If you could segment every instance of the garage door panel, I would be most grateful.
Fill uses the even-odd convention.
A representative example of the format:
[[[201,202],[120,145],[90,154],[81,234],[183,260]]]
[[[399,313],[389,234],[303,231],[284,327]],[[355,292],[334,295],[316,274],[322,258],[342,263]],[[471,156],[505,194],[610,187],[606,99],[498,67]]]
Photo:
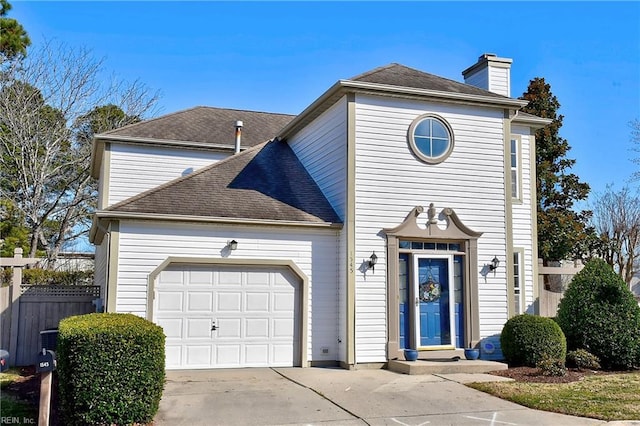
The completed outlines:
[[[208,345],[188,345],[186,348],[186,366],[191,367],[207,366],[210,365],[212,356],[212,348],[210,344]]]
[[[213,276],[214,276],[213,271],[205,269],[197,268],[193,268],[195,269],[187,271],[188,277],[187,281],[189,285],[193,285],[197,286],[199,285],[206,286],[210,286],[214,283]]]
[[[179,345],[175,345],[167,344],[165,348],[165,353],[167,361],[166,368],[178,368],[183,365],[182,358],[182,352],[183,348],[181,344]]]
[[[215,309],[216,312],[240,312],[242,308],[242,293],[238,291],[231,292],[217,291],[217,299]]]
[[[279,273],[273,274],[273,286],[277,288],[278,287],[285,288],[296,287],[298,282],[298,278],[294,277],[292,273],[287,270],[283,270]]]
[[[260,272],[254,271],[246,275],[246,285],[254,287],[257,286],[265,287],[269,287],[272,275],[271,273],[267,272]]]
[[[246,292],[245,295],[246,302],[245,303],[245,312],[250,313],[264,313],[269,312],[270,304],[270,292]]]
[[[183,276],[184,272],[180,269],[176,269],[172,270],[168,269],[162,272],[159,277],[159,284],[163,285],[174,284],[182,285],[184,281],[184,277]]]
[[[157,301],[157,310],[160,312],[181,312],[183,309],[183,291],[164,291],[158,294]]]
[[[241,351],[241,347],[239,344],[227,345],[218,344],[216,348],[216,355],[214,364],[218,366],[229,366],[233,367],[241,365],[241,361],[240,357]]]
[[[156,284],[154,320],[165,329],[166,343],[167,368],[227,368],[269,366],[295,366],[300,361],[300,309],[301,283],[288,269],[280,267],[174,265],[159,274]],[[217,330],[210,330],[214,323]]]
[[[290,345],[284,344],[281,345],[275,344],[272,347],[272,361],[275,366],[285,366],[293,364],[296,351],[292,349]]]
[[[245,320],[245,337],[250,338],[260,338],[269,339],[269,318],[250,318]]]
[[[212,320],[208,318],[189,318],[186,323],[187,327],[186,339],[205,339],[210,340],[211,336],[211,328]]]
[[[234,339],[238,339],[242,337],[241,329],[242,325],[242,318],[223,318],[217,317],[216,322],[217,328],[215,336],[219,339],[228,339],[232,338]]]
[[[233,286],[240,287],[242,283],[242,273],[239,271],[227,271],[223,270],[218,272],[218,284],[225,286]]]
[[[183,332],[183,320],[180,318],[164,318],[156,322],[163,328],[165,335],[167,339],[178,339],[182,338]]]
[[[285,318],[280,319],[273,319],[273,338],[293,338],[295,333],[295,325],[293,319]]]
[[[195,311],[212,312],[213,308],[213,295],[211,291],[207,292],[197,291],[199,292],[189,291],[187,298],[187,309],[192,312]]]
[[[266,344],[245,344],[245,363],[252,366],[265,366],[270,364],[269,355],[269,345],[265,343]]]
[[[273,293],[273,312],[290,312],[294,310],[296,304],[295,302],[295,298],[294,294],[288,293],[279,293]]]

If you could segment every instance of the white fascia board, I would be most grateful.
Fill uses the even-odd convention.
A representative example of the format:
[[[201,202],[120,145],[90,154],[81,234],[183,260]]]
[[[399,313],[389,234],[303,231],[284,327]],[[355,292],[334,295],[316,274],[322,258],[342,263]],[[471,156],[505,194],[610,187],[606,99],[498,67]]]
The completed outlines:
[[[545,118],[537,117],[529,115],[525,117],[517,114],[512,120],[512,124],[516,124],[525,125],[537,130],[544,127],[549,124],[554,120]]]
[[[355,89],[359,91],[374,91],[389,94],[404,95],[449,101],[455,101],[470,104],[478,104],[488,106],[519,108],[527,105],[528,101],[504,97],[505,98],[499,98],[491,96],[475,95],[451,92],[446,92],[408,87],[350,81],[341,81],[343,87]]]
[[[215,217],[191,216],[142,213],[122,212],[103,210],[96,212],[94,221],[101,219],[122,219],[182,222],[214,223],[240,225],[267,226],[290,226],[320,228],[329,228],[340,229],[343,225],[342,223],[320,222],[285,221],[241,218]]]
[[[184,147],[207,150],[220,150],[225,151],[229,150],[234,151],[234,146],[222,144],[215,144],[204,142],[163,139],[145,138],[110,135],[96,135],[96,139],[105,142],[116,142],[132,144],[144,144],[158,146]]]
[[[375,95],[382,95],[401,98],[418,99],[423,99],[479,106],[498,107],[502,108],[519,109],[527,105],[528,101],[510,98],[499,98],[491,96],[474,95],[430,90],[382,84],[361,82],[346,80],[339,80],[280,131],[278,137],[284,139],[292,135],[327,109],[336,101],[348,93],[359,93]]]
[[[90,162],[91,167],[90,169],[91,177],[98,179],[100,172],[100,164],[101,164],[104,152],[104,141],[100,140],[94,138],[92,146],[92,150]]]

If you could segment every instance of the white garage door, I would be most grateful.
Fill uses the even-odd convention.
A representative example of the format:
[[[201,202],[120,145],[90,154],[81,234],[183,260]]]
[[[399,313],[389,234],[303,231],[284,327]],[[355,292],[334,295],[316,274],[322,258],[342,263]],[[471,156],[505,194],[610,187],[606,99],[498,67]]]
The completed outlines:
[[[231,266],[173,265],[161,272],[156,280],[154,306],[154,321],[163,328],[166,336],[166,369],[220,368],[284,366],[296,366],[300,364],[300,281],[288,268]]]

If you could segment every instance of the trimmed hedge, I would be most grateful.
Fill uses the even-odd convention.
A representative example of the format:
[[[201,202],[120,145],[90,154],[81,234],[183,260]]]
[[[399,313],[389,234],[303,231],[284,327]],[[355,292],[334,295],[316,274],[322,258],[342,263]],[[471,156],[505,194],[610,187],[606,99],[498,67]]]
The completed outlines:
[[[570,350],[585,349],[600,359],[600,363],[604,369],[629,369],[640,365],[640,308],[633,295],[625,283],[603,259],[592,259],[579,273],[574,276],[559,304],[557,319],[567,338],[567,344]]]
[[[559,325],[550,318],[521,314],[513,317],[505,323],[500,338],[502,353],[510,366],[526,366],[535,367],[542,361],[547,359],[564,361],[566,356],[566,339]]]
[[[159,407],[165,380],[165,336],[161,327],[132,314],[96,313],[65,318],[59,324],[58,344],[57,349],[60,401],[65,425],[120,425],[151,422]]]

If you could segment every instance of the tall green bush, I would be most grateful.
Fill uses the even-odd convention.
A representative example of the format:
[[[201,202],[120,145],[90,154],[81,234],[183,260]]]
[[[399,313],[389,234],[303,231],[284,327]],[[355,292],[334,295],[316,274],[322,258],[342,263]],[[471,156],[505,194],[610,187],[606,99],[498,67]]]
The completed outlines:
[[[585,349],[598,357],[603,368],[608,369],[627,369],[640,365],[640,309],[633,295],[624,282],[605,261],[597,258],[587,263],[584,269],[574,276],[558,308],[557,321],[565,333],[569,350]]]
[[[549,318],[524,314],[511,317],[504,325],[500,338],[502,353],[509,365],[514,366],[527,366],[534,367],[544,360],[560,360],[564,363],[566,355],[566,340],[562,331],[556,322]]]
[[[165,373],[165,338],[162,328],[140,317],[131,314],[99,313],[66,318],[60,322],[58,338],[58,365],[60,400],[65,425],[114,425],[145,424],[151,422],[158,409],[164,385]]]

